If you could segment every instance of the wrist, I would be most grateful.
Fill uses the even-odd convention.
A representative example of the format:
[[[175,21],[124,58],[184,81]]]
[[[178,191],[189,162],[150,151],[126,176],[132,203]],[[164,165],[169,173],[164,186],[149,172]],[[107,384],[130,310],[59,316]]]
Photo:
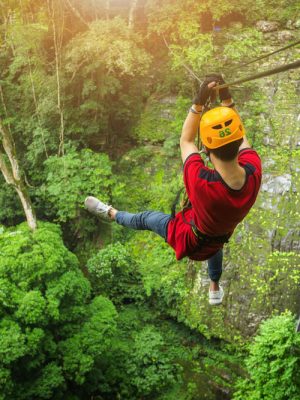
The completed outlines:
[[[193,104],[191,108],[195,111],[197,112],[201,112],[203,109],[203,105],[195,104]]]
[[[233,103],[233,99],[231,98],[229,98],[225,100],[222,100],[221,105],[224,106],[228,106]]]
[[[189,112],[190,113],[197,115],[201,115],[202,113],[202,111],[197,111],[192,107],[190,107]]]

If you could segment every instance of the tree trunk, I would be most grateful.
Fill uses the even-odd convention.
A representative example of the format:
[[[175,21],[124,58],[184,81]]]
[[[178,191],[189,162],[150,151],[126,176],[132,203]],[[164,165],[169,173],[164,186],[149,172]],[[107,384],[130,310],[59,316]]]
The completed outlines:
[[[98,10],[99,12],[97,4],[97,0],[93,0],[92,2],[94,10],[95,10],[95,15],[94,15],[96,20],[100,19],[99,18],[99,15]]]
[[[88,27],[88,24],[77,9],[76,8],[71,2],[70,0],[66,0],[67,3],[69,7],[72,11],[83,24]]]
[[[15,189],[17,192],[21,201],[25,214],[27,222],[28,225],[30,229],[34,231],[37,227],[37,223],[36,216],[34,210],[32,206],[31,200],[27,191],[25,185],[22,184],[18,186],[15,186]]]
[[[9,160],[10,166],[6,162],[4,154],[0,150],[0,169],[4,177],[6,182],[14,187],[18,194],[22,204],[24,210],[28,225],[31,230],[35,230],[37,227],[37,223],[35,214],[32,205],[31,200],[28,193],[25,185],[21,177],[19,164],[16,156],[15,151],[13,139],[8,131],[3,125],[0,118],[0,139],[2,139],[2,145],[5,152]]]
[[[61,97],[61,90],[60,67],[61,61],[60,59],[61,41],[58,35],[57,24],[56,26],[57,15],[55,15],[55,9],[54,0],[48,0],[48,6],[53,32],[53,38],[55,57],[55,71],[56,75],[57,97],[57,107],[60,118],[59,146],[58,155],[64,155],[64,112]]]
[[[105,5],[105,7],[106,19],[109,20],[110,14],[110,0],[106,0]]]
[[[46,157],[48,160],[48,154],[45,140],[43,127],[42,126],[39,110],[38,105],[38,101],[36,96],[36,92],[34,82],[32,71],[31,61],[29,55],[27,51],[27,56],[29,69],[29,73],[32,91],[32,94],[35,107],[35,110],[39,126],[41,129],[42,136],[42,140]]]
[[[1,84],[0,85],[0,93],[1,101],[4,111],[6,119],[7,117],[8,119],[8,113],[4,97],[4,95]],[[11,132],[11,130],[10,123],[7,123],[9,132]]]
[[[129,10],[128,27],[131,29],[133,29],[134,25],[135,14],[137,6],[138,0],[132,0],[131,3],[130,10]]]

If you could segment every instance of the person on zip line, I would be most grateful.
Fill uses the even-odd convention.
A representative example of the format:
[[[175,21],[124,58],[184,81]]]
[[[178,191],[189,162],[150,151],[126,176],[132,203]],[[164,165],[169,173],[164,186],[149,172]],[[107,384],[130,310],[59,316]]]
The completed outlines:
[[[208,260],[208,273],[210,278],[209,297],[209,304],[214,305],[222,304],[224,290],[219,284],[222,273],[223,247],[228,241],[237,225],[243,220],[255,202],[261,183],[262,170],[260,157],[251,147],[246,137],[244,128],[239,116],[235,110],[233,101],[228,88],[220,89],[219,94],[222,106],[211,109],[203,114],[204,108],[214,92],[213,87],[224,82],[221,75],[214,74],[207,77],[201,85],[194,99],[193,104],[183,125],[180,141],[181,154],[183,165],[183,178],[186,191],[190,204],[174,216],[156,211],[145,211],[134,214],[122,211],[104,203],[92,196],[86,197],[85,204],[86,209],[102,218],[136,230],[150,230],[161,236],[175,250],[176,258],[179,260],[185,257],[200,261]],[[195,144],[199,123],[201,140],[205,151],[214,167],[213,169],[206,166]]]

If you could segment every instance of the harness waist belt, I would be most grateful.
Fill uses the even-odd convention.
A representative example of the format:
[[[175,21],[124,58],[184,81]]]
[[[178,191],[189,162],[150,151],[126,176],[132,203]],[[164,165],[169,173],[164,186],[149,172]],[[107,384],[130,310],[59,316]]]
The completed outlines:
[[[221,244],[228,243],[231,234],[227,234],[219,236],[209,236],[205,234],[198,230],[199,229],[195,226],[192,226],[192,230],[195,235],[198,239],[200,243],[208,243],[215,244],[213,243]]]
[[[184,223],[185,223],[191,226],[193,232],[197,238],[198,240],[198,244],[202,246],[204,244],[221,244],[228,243],[229,239],[230,239],[231,233],[228,233],[224,235],[218,236],[210,236],[205,234],[198,229],[195,224],[193,220],[190,222],[187,221],[185,217],[184,213],[186,209],[190,208],[191,207],[186,207],[182,209],[182,216]]]

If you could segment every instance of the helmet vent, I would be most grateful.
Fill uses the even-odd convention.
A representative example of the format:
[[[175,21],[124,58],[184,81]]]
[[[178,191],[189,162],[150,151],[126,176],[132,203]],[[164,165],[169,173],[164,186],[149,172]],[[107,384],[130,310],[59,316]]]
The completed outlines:
[[[233,121],[231,118],[229,121],[228,119],[225,123],[225,126],[229,126],[232,122]]]
[[[212,128],[217,130],[222,129],[222,125],[220,124],[213,126]]]

